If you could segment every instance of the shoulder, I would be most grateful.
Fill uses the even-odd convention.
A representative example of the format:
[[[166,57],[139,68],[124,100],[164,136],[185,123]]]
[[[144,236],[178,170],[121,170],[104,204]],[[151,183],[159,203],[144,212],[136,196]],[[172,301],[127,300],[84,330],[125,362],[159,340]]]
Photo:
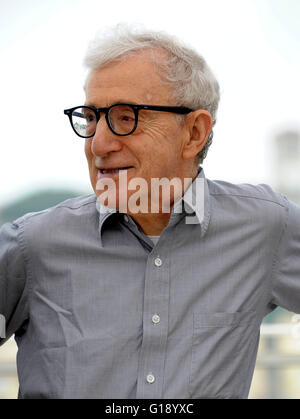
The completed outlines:
[[[17,219],[12,222],[12,226],[17,229],[28,232],[33,232],[33,234],[37,234],[46,230],[56,231],[61,229],[69,223],[69,225],[78,223],[79,219],[81,221],[87,217],[97,214],[96,203],[97,198],[95,194],[91,194],[74,198],[68,199],[54,206],[41,211],[28,213]]]
[[[257,184],[257,185],[245,183],[240,184],[236,184],[224,181],[218,180],[207,180],[209,192],[210,196],[218,198],[219,197],[228,198],[228,199],[245,201],[246,200],[250,202],[260,202],[262,206],[264,205],[274,204],[274,206],[279,206],[285,209],[288,205],[288,200],[281,194],[277,192],[270,186],[266,184]]]
[[[245,184],[235,184],[228,182],[217,180],[208,180],[208,186],[212,216],[217,223],[226,223],[226,220],[231,223],[240,223],[240,225],[251,225],[266,232],[281,231],[285,228],[289,212],[290,202],[287,198],[266,184],[260,184],[256,185],[244,183]]]

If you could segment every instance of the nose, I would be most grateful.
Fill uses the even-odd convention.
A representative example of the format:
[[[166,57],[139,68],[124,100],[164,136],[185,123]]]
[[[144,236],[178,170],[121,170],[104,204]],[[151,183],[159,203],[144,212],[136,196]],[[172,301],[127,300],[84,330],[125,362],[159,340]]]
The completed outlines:
[[[121,151],[123,145],[122,144],[118,136],[113,133],[108,127],[104,116],[102,116],[98,122],[96,127],[96,131],[92,139],[91,148],[92,153],[96,156],[103,157],[108,154],[114,152]]]

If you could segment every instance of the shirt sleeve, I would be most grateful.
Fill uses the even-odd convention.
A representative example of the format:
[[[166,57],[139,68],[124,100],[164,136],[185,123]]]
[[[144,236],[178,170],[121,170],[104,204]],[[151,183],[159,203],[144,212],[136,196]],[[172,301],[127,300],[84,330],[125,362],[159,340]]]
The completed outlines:
[[[12,334],[19,330],[27,319],[27,300],[26,273],[24,257],[21,247],[20,240],[20,225],[16,223],[5,223],[0,230],[0,304],[1,326],[0,345],[10,338]]]
[[[287,200],[288,205],[287,217],[280,243],[276,267],[275,272],[272,293],[273,291],[273,303],[295,313],[300,313],[300,207],[294,203]]]

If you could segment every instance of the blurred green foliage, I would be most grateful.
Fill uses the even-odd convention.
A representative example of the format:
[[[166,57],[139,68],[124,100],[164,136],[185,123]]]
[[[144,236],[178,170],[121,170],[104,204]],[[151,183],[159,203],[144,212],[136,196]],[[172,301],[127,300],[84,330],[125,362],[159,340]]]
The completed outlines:
[[[40,211],[56,205],[64,200],[78,196],[83,195],[82,191],[68,190],[46,189],[42,189],[44,190],[37,191],[15,200],[5,205],[0,207],[0,225],[4,224],[5,222],[12,221],[27,213]]]

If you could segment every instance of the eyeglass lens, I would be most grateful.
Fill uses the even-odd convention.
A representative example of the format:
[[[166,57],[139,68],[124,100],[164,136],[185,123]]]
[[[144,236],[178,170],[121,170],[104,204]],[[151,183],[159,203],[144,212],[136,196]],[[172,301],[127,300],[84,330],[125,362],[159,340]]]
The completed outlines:
[[[108,115],[109,124],[111,129],[117,134],[124,135],[128,134],[132,132],[135,126],[135,121],[136,119],[134,111],[130,106],[126,105],[118,105],[110,108]],[[96,115],[95,111],[89,108],[79,107],[74,110],[72,114],[72,123],[75,130],[80,136],[85,137],[93,136],[95,134],[97,122]]]

